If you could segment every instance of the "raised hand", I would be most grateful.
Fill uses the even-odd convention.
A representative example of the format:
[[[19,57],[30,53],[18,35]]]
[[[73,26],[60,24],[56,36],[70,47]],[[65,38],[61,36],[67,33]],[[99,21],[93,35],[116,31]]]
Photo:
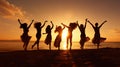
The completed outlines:
[[[33,18],[32,23],[34,20]]]
[[[20,19],[18,19],[19,24],[21,24]]]
[[[20,19],[17,20],[20,22]]]
[[[78,24],[78,21],[75,22]]]
[[[107,20],[103,21],[106,22],[107,22]]]
[[[53,22],[51,20],[50,22],[53,24]]]
[[[89,21],[87,17],[85,20],[87,23]]]
[[[52,25],[51,29],[53,29],[54,25],[52,21],[50,21]]]

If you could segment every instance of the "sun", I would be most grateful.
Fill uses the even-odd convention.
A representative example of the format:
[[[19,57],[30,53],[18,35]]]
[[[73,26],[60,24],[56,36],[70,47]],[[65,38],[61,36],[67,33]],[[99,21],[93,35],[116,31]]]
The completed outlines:
[[[66,41],[66,38],[68,33],[67,29],[64,29],[62,33],[62,40],[65,41]]]
[[[67,36],[68,32],[67,28],[66,30],[65,28],[62,33],[62,40],[63,42],[62,47],[63,49],[67,49],[66,46],[67,46],[66,41]]]

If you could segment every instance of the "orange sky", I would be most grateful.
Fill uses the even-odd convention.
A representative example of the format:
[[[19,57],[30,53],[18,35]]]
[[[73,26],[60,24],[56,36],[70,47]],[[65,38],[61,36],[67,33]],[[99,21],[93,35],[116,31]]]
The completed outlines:
[[[54,25],[61,25],[61,23],[63,23],[69,25],[70,22],[74,22],[78,20],[80,24],[84,24],[86,18],[87,18],[93,23],[97,22],[100,24],[105,20],[109,21],[101,28],[101,35],[102,37],[106,37],[108,39],[105,41],[120,41],[119,37],[120,33],[120,23],[117,21],[120,21],[119,16],[120,18],[120,7],[119,9],[120,3],[119,5],[120,1],[118,0],[0,0],[0,40],[9,40],[20,39],[20,35],[22,34],[22,30],[19,28],[19,24],[17,21],[18,17],[19,18],[24,22],[30,23],[33,18],[36,21],[34,22],[39,21],[43,23],[46,19],[47,20],[49,21],[42,30],[42,33],[46,32],[45,31],[46,26],[49,25],[51,20],[53,21]],[[90,24],[87,24],[86,33],[86,35],[90,37],[92,40],[94,33],[94,32]],[[76,28],[73,32],[73,41],[79,41],[80,39],[80,32],[78,28]],[[32,40],[35,40],[36,31],[33,25],[32,25],[29,32],[29,35],[32,36]],[[52,31],[53,38],[53,42],[55,38],[57,34],[58,33],[54,33],[55,26],[54,28]],[[45,39],[46,35],[42,35],[41,39],[42,41]]]

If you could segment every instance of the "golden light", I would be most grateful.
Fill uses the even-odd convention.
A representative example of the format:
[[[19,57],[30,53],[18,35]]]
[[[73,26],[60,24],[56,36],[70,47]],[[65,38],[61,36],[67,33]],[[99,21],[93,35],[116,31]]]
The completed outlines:
[[[67,29],[64,29],[62,33],[62,40],[65,41],[66,41],[66,38],[68,33]]]
[[[67,46],[66,41],[67,36],[68,32],[67,28],[66,30],[65,28],[62,33],[62,39],[63,45],[62,43],[62,48],[66,50],[67,49],[66,46]]]
[[[62,47],[65,51],[67,48],[66,47],[67,45],[65,40],[62,45]]]

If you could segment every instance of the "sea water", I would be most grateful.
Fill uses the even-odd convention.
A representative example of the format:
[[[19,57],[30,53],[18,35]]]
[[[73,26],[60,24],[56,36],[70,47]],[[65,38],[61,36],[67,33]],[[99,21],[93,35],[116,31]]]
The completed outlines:
[[[0,51],[13,51],[20,50],[24,50],[23,47],[23,43],[20,41],[0,41]],[[100,48],[120,48],[120,42],[104,42],[100,44]],[[98,47],[90,42],[86,42],[84,46],[84,49],[95,49]],[[39,49],[42,50],[44,49],[47,50],[49,49],[49,45],[46,45],[42,40],[39,44]],[[79,42],[73,42],[72,45],[72,49],[80,49],[80,45]],[[33,50],[37,50],[37,49],[36,45],[33,49],[31,47],[34,43],[34,41],[30,42],[28,46],[28,50]],[[61,42],[61,44],[60,49],[65,50],[66,50],[66,42]],[[53,50],[57,50],[57,48],[53,46],[55,45],[53,45],[54,43],[53,41],[51,44],[52,47],[50,48]]]

